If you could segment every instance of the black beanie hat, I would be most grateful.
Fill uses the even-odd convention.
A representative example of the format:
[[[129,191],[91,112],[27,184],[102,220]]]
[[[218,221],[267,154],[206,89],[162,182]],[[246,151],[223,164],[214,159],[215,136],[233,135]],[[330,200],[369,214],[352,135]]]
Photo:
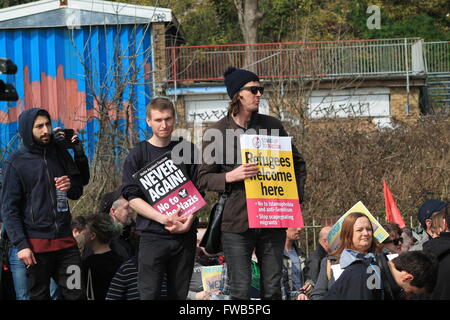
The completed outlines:
[[[232,100],[234,96],[246,83],[253,81],[259,81],[259,77],[254,73],[250,71],[243,69],[237,69],[234,67],[228,67],[224,74],[224,82],[226,86],[229,95]]]

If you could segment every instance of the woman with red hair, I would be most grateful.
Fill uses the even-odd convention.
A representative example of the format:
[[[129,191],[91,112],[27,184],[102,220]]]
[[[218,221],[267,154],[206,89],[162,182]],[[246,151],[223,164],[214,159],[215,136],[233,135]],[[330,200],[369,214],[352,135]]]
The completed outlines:
[[[379,249],[379,242],[373,237],[374,232],[372,224],[369,219],[365,214],[358,212],[352,212],[343,221],[340,233],[340,244],[338,248],[327,257],[322,260],[318,279],[309,299],[314,300],[318,300],[323,298],[345,268],[355,261],[370,257],[375,258],[375,254]]]

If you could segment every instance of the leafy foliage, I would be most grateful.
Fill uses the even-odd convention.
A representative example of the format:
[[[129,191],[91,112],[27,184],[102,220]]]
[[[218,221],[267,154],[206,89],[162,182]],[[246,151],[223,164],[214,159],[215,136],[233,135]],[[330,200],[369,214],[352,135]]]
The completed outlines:
[[[427,41],[450,40],[450,2],[446,0],[430,0],[426,1],[418,0],[403,1],[381,0],[337,0],[333,1],[323,0],[259,0],[258,9],[263,15],[263,19],[258,27],[258,36],[259,42],[277,42],[358,39],[421,37]],[[223,44],[242,43],[244,38],[240,29],[234,0],[120,0],[134,4],[168,8],[172,9],[186,37],[187,45]],[[381,29],[368,30],[366,22],[370,15],[366,12],[369,5],[377,5],[381,11]],[[0,0],[0,7],[7,7],[30,2],[30,0]]]

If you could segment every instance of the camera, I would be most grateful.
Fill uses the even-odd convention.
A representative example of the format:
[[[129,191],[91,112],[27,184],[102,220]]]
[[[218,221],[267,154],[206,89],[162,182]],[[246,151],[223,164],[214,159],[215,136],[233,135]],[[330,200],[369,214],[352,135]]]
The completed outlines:
[[[61,145],[62,147],[66,149],[73,148],[74,144],[72,142],[72,138],[75,134],[74,129],[58,129],[52,132],[53,137],[57,143]]]
[[[18,95],[16,90],[14,86],[10,84],[3,82],[5,81],[0,80],[0,101],[17,101],[18,99]],[[10,59],[4,58],[0,58],[0,74],[15,74],[17,71],[17,67]]]

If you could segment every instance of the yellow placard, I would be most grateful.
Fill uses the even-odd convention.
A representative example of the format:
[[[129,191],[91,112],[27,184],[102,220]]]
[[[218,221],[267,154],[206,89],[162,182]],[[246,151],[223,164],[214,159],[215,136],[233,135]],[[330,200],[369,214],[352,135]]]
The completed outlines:
[[[330,247],[332,251],[336,250],[340,243],[340,233],[344,219],[352,212],[359,212],[364,214],[368,217],[372,224],[373,228],[373,236],[380,242],[382,242],[389,237],[389,234],[373,216],[360,200],[349,210],[342,216],[340,218],[333,226],[329,232],[327,239]]]
[[[259,171],[257,176],[245,180],[246,195],[248,198],[267,199],[294,199],[298,198],[298,194],[296,186],[296,182],[295,173],[293,165],[292,151],[277,151],[269,150],[247,149],[243,149],[242,154],[244,161],[250,160],[244,163],[254,163],[256,158],[272,159],[264,162],[260,161],[258,164]]]
[[[206,266],[201,268],[201,274],[203,286],[204,291],[212,291],[220,289],[221,283],[221,276],[223,269],[223,265],[218,265],[214,266]]]

